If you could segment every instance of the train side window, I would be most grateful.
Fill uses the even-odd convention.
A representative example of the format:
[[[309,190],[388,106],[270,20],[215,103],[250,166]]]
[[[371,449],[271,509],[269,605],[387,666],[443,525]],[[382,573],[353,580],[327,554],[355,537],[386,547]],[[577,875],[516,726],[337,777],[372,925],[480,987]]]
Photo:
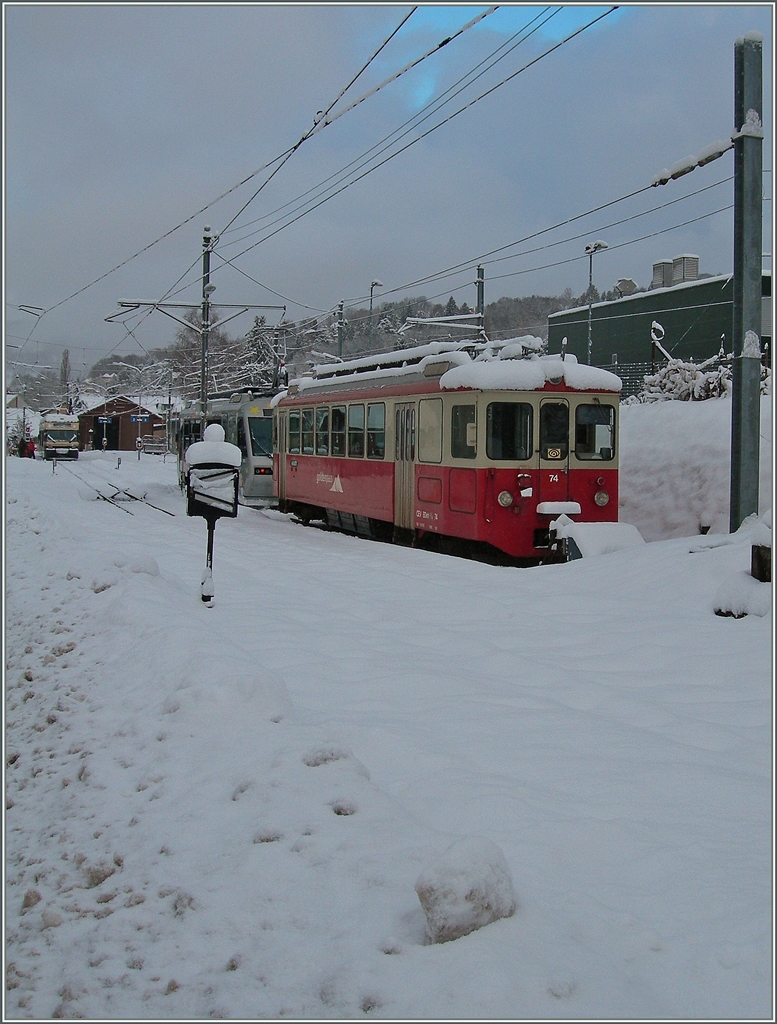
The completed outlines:
[[[489,459],[517,461],[530,459],[532,452],[532,406],[526,403],[506,402],[495,402],[488,405],[487,412],[486,451]]]
[[[237,430],[237,444],[240,449],[243,458],[246,459],[248,452],[244,424],[242,418],[238,421]]]
[[[578,404],[575,415],[575,454],[578,459],[610,461],[614,458],[615,411],[613,406],[598,404]]]
[[[418,456],[420,462],[431,463],[442,463],[442,430],[443,406],[441,398],[431,398],[429,399],[421,399],[419,403]]]
[[[544,402],[540,408],[540,452],[541,458],[546,460],[567,459],[569,444],[569,408],[566,402]]]
[[[345,406],[334,406],[331,411],[331,452],[332,456],[345,456],[346,452],[346,410]]]
[[[301,413],[301,441],[303,454],[312,455],[314,450],[313,446],[314,426],[314,410],[311,408],[307,409],[303,409]]]
[[[373,459],[384,459],[385,453],[385,403],[377,403],[367,405],[367,457]]]
[[[363,458],[365,451],[365,409],[363,404],[356,404],[348,406],[348,456],[354,458]]]
[[[328,407],[319,407],[316,409],[315,424],[315,454],[319,456],[329,456],[329,411]]]
[[[451,457],[456,458],[463,458],[472,459],[476,457],[476,405],[453,405],[451,419]]]
[[[296,409],[289,411],[288,418],[288,450],[289,454],[300,454],[300,411]]]
[[[273,452],[278,452],[279,448],[278,441],[278,419],[280,414],[275,413],[272,418],[272,448]]]

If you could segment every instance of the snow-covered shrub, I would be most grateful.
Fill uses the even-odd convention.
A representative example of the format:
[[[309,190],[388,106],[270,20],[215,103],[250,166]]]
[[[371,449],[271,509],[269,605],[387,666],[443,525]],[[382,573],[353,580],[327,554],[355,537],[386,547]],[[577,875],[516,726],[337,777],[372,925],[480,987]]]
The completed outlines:
[[[624,400],[625,404],[645,403],[670,400],[691,401],[703,401],[708,399],[725,397],[730,394],[732,383],[732,371],[730,363],[721,361],[719,355],[700,363],[675,359],[670,359],[653,374],[646,375],[639,394]],[[768,367],[762,365],[760,389],[761,395],[769,395],[771,391],[771,373]]]
[[[641,402],[650,402],[671,400],[698,401],[723,397],[730,392],[732,375],[730,366],[721,362],[715,357],[699,364],[672,358],[654,374],[646,375],[639,396]]]
[[[501,918],[511,916],[517,907],[511,875],[503,853],[496,844],[484,838],[470,837],[453,843],[445,853],[436,859],[423,870],[416,883],[415,888],[426,916],[428,934],[431,941],[437,943],[451,941]]]

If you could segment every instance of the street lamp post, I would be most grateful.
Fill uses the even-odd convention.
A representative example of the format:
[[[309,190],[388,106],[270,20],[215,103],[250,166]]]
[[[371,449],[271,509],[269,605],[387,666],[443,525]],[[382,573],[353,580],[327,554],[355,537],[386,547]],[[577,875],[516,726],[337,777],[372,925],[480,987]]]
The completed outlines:
[[[383,287],[382,282],[376,279],[371,282],[370,291],[370,301],[369,324],[369,332],[371,336],[374,332],[373,325],[373,292],[375,287]]]
[[[594,242],[587,244],[585,248],[585,254],[589,256],[589,275],[588,298],[587,348],[587,363],[591,365],[592,351],[592,264],[594,253],[601,251],[608,248],[608,243],[602,240],[598,240]]]

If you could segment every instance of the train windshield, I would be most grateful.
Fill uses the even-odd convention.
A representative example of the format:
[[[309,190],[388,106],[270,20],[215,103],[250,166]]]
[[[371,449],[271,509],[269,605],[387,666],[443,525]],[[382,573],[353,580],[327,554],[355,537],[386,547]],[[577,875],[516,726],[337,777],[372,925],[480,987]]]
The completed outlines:
[[[614,442],[615,414],[613,406],[597,403],[595,404],[582,404],[578,406],[575,415],[575,453],[578,459],[610,461],[614,455]]]
[[[253,456],[272,458],[272,419],[269,417],[249,417],[248,422],[251,440],[251,447]]]
[[[70,443],[78,440],[77,434],[70,430],[55,429],[51,430],[46,430],[45,433],[46,440],[55,441],[62,441]]]

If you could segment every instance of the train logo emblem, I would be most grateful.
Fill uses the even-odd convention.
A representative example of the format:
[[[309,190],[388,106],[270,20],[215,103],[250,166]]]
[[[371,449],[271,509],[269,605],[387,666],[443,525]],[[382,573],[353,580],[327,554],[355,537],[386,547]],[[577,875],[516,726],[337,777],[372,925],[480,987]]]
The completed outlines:
[[[339,475],[339,474],[335,476],[332,486],[328,489],[333,492],[343,493],[343,490]]]

